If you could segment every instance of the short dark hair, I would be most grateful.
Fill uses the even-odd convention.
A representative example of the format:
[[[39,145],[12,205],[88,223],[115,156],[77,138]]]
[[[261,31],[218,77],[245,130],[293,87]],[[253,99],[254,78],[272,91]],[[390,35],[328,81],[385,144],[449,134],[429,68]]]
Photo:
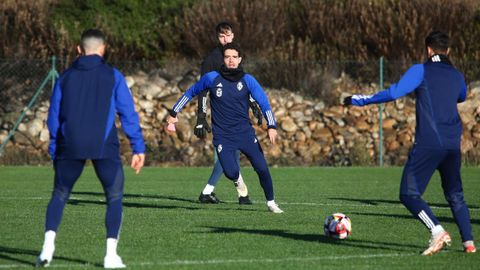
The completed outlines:
[[[92,28],[84,31],[81,35],[81,42],[82,42],[89,38],[95,38],[103,40],[105,43],[106,39],[106,38],[103,32],[99,29]]]
[[[224,45],[222,51],[223,55],[224,55],[226,50],[230,49],[232,50],[236,50],[238,53],[239,57],[242,57],[242,51],[239,44],[235,42],[231,42]]]
[[[425,40],[425,46],[428,47],[432,48],[435,52],[447,52],[448,49],[450,45],[449,37],[447,34],[440,31],[431,31]]]
[[[218,24],[217,25],[215,29],[217,37],[220,34],[225,33],[229,31],[233,32],[233,28],[231,24],[228,22],[222,22]]]

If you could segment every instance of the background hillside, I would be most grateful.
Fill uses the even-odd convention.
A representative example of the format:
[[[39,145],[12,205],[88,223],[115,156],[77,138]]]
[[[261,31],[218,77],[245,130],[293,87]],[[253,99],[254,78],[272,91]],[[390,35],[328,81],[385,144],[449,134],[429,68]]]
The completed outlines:
[[[214,26],[221,21],[229,21],[234,24],[236,37],[247,52],[247,60],[255,64],[251,69],[269,86],[304,92],[319,97],[327,94],[324,85],[325,75],[334,76],[343,71],[356,79],[368,81],[377,73],[377,68],[368,62],[384,56],[386,61],[395,62],[388,70],[393,80],[398,78],[398,73],[411,63],[424,60],[424,38],[428,32],[434,29],[445,31],[452,36],[452,57],[457,65],[466,72],[468,80],[478,77],[480,68],[476,64],[480,59],[480,18],[479,1],[471,0],[406,1],[390,0],[357,1],[337,0],[264,0],[254,1],[226,0],[197,1],[187,0],[121,0],[115,1],[83,0],[54,0],[28,1],[5,0],[0,2],[0,58],[12,58],[45,59],[54,55],[68,63],[75,57],[74,47],[77,43],[81,32],[88,27],[98,27],[104,30],[109,37],[111,61],[157,61],[160,66],[179,59],[200,59],[215,45]]]
[[[245,68],[256,77],[267,90],[279,121],[282,144],[267,149],[269,161],[276,165],[378,165],[380,139],[378,133],[380,128],[378,108],[374,106],[359,110],[339,106],[339,99],[347,93],[369,94],[379,90],[379,71],[382,70],[386,85],[397,80],[410,64],[425,61],[424,38],[432,29],[448,32],[452,40],[451,61],[465,73],[470,92],[468,102],[460,107],[464,123],[463,153],[466,164],[480,164],[480,116],[478,79],[480,75],[480,1],[472,0],[405,1],[385,0],[370,1],[322,0],[265,0],[251,1],[229,0],[194,1],[166,0],[115,0],[56,0],[26,1],[5,0],[0,3],[0,105],[0,143],[5,138],[51,67],[50,56],[57,56],[56,68],[60,72],[75,59],[75,48],[81,32],[86,28],[99,27],[107,33],[109,45],[109,61],[128,76],[149,148],[150,165],[174,164],[178,162],[185,165],[210,165],[213,154],[210,143],[197,140],[192,134],[195,101],[187,107],[183,127],[176,137],[167,136],[162,129],[166,112],[162,105],[170,105],[183,91],[179,84],[186,86],[197,79],[200,61],[215,45],[214,26],[221,21],[229,21],[234,25],[235,37],[246,51]],[[35,164],[49,162],[46,150],[48,135],[45,122],[50,92],[47,86],[20,126],[18,132],[9,143],[0,164]],[[383,127],[386,165],[403,165],[414,138],[414,100],[407,97],[385,107]],[[380,57],[384,57],[383,68],[379,62]],[[128,148],[128,143],[123,139],[121,144]],[[266,134],[257,127],[259,136]]]

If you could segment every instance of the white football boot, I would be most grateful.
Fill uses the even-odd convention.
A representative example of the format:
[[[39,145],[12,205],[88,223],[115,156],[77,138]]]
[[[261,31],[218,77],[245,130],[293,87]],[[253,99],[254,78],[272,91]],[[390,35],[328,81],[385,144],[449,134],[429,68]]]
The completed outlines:
[[[238,179],[234,184],[237,190],[238,194],[239,197],[243,197],[248,196],[248,189],[246,185],[243,180],[243,178],[240,173]]]
[[[277,205],[274,201],[273,203],[267,203],[268,210],[271,212],[276,213],[283,213],[284,211],[279,208],[278,203]]]
[[[109,269],[115,269],[126,268],[126,266],[119,255],[113,254],[115,255],[109,255],[105,256],[104,261],[104,268]]]
[[[443,231],[432,237],[429,241],[429,247],[421,254],[425,256],[430,256],[441,251],[444,247],[445,246],[450,246],[451,244],[451,238],[448,232],[447,231]]]

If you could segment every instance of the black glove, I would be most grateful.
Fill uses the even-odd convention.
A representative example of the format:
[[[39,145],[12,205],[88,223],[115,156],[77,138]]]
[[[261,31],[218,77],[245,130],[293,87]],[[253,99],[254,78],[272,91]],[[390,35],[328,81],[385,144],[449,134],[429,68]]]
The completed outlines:
[[[343,105],[350,106],[348,105],[352,105],[352,96],[348,96],[344,98],[343,101]]]
[[[257,125],[260,126],[262,125],[263,117],[262,113],[257,103],[253,101],[249,101],[249,105],[251,109],[253,114],[257,119]]]
[[[206,137],[208,131],[210,134],[211,130],[211,129],[206,119],[206,114],[204,113],[199,113],[197,116],[197,122],[194,129],[194,133],[198,138],[202,139]]]

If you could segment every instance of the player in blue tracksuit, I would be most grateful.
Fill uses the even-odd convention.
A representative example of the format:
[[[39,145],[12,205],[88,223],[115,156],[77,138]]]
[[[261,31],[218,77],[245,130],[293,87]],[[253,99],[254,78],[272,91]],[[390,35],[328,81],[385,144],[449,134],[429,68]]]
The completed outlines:
[[[87,159],[92,160],[95,171],[100,180],[106,197],[107,205],[105,222],[107,233],[107,250],[104,262],[105,268],[121,268],[125,267],[116,250],[122,218],[122,204],[124,181],[124,174],[119,152],[119,144],[115,122],[115,115],[118,114],[124,131],[130,141],[133,152],[131,167],[139,173],[144,163],[145,145],[131,94],[123,76],[117,69],[105,64],[103,57],[105,53],[105,37],[99,29],[89,29],[82,34],[81,44],[78,48],[81,55],[58,79],[53,90],[47,122],[50,133],[50,141],[49,152],[53,160],[55,175],[53,192],[47,208],[45,230],[45,239],[42,251],[37,260],[37,266],[49,266],[53,256],[56,232],[60,224],[65,204],[76,181],[80,176]]]
[[[219,71],[224,62],[223,57],[222,48],[225,44],[233,42],[234,37],[233,26],[227,22],[221,22],[216,27],[215,31],[218,44],[207,56],[201,64],[201,76],[212,71]],[[217,183],[223,174],[223,169],[218,159],[215,163],[207,184],[199,195],[199,201],[202,203],[219,203],[220,201],[213,192]],[[207,105],[207,90],[198,95],[198,99],[197,122],[194,129],[194,133],[198,138],[205,139],[207,132],[211,132],[211,130],[206,119]],[[247,186],[240,172],[239,180],[236,183],[236,187],[238,195],[239,204],[252,204],[251,200],[249,199]],[[249,104],[255,117],[257,117],[259,127],[262,123],[262,114],[256,103],[252,100],[250,100]],[[240,151],[237,151],[236,156],[238,164],[240,162]]]
[[[431,255],[441,250],[445,245],[449,245],[451,241],[450,235],[444,230],[428,205],[421,197],[425,191],[431,177],[437,169],[440,173],[443,190],[461,234],[465,252],[470,253],[476,251],[473,240],[469,211],[464,199],[460,172],[461,162],[460,146],[462,131],[462,123],[457,108],[457,103],[465,101],[467,88],[463,75],[452,65],[447,56],[449,49],[449,36],[443,33],[436,31],[429,34],[425,41],[428,57],[427,63],[412,65],[398,82],[394,84],[389,88],[372,95],[355,95],[345,98],[344,103],[348,105],[363,106],[368,104],[388,102],[414,92],[416,96],[416,127],[415,142],[411,150],[403,172],[400,190],[400,200],[412,214],[422,222],[432,233],[429,247],[424,251],[422,255]]]
[[[268,209],[275,213],[283,212],[274,201],[273,185],[269,169],[249,118],[249,96],[251,95],[259,105],[268,123],[268,135],[273,144],[277,135],[275,120],[266,95],[261,87],[254,77],[249,74],[245,74],[240,66],[241,54],[238,44],[230,43],[225,45],[223,49],[224,65],[219,72],[213,71],[202,76],[200,80],[187,90],[174,106],[167,120],[169,124],[174,124],[179,120],[175,117],[187,103],[195,96],[204,91],[209,91],[212,114],[212,120],[213,142],[225,175],[229,179],[235,182],[239,180],[239,165],[236,159],[236,151],[239,150],[247,156],[258,175],[267,200]]]

